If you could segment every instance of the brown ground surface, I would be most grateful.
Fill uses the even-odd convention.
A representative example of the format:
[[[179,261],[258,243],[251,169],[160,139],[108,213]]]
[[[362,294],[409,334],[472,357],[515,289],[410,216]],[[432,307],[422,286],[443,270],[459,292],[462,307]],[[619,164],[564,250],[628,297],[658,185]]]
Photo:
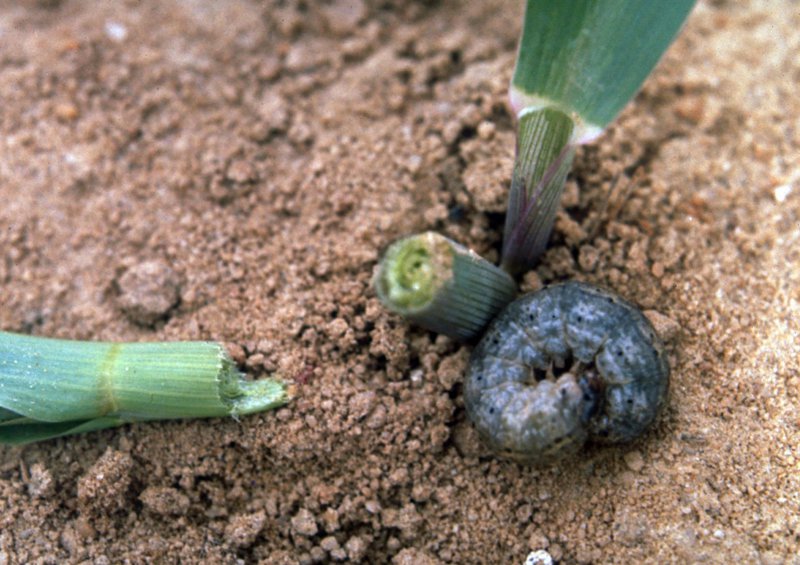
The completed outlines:
[[[369,283],[380,250],[398,236],[426,229],[439,230],[496,260],[513,151],[513,125],[505,104],[521,10],[504,2],[282,2],[264,6],[242,0],[145,2],[7,1],[0,10],[0,328],[40,335],[109,340],[216,339],[227,341],[252,376],[276,372],[299,383],[299,396],[284,410],[241,419],[141,424],[19,448],[0,448],[0,562],[267,562],[521,563],[529,550],[545,548],[562,563],[616,562],[800,563],[800,97],[800,6],[791,1],[703,2],[640,95],[598,142],[579,151],[549,253],[524,286],[573,277],[602,284],[661,314],[674,368],[670,405],[652,433],[629,447],[588,449],[576,460],[550,469],[530,469],[486,456],[465,422],[460,385],[469,348],[410,327],[378,305]]]

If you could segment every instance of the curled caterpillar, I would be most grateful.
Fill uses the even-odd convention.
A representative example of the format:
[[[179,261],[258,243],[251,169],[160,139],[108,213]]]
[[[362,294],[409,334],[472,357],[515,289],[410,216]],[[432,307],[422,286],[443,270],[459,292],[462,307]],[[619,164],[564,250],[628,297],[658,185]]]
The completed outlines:
[[[465,381],[465,402],[468,415],[482,438],[497,454],[525,463],[548,463],[578,450],[588,439],[601,442],[624,442],[639,436],[651,424],[666,401],[669,378],[669,368],[659,339],[651,324],[636,307],[612,292],[585,283],[568,282],[546,287],[512,302],[493,322],[472,355]]]

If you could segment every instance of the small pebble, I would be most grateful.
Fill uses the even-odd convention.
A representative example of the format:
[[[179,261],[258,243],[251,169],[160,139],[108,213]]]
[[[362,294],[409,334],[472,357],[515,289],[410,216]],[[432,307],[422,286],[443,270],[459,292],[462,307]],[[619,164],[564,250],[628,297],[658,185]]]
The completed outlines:
[[[356,562],[360,561],[365,555],[367,548],[367,544],[364,539],[358,536],[352,536],[345,544],[347,555],[351,561]]]
[[[233,516],[225,529],[225,539],[235,547],[240,548],[245,548],[252,545],[263,528],[266,520],[266,516],[263,510],[252,514]]]
[[[643,313],[653,326],[656,332],[663,341],[668,342],[674,340],[680,331],[680,325],[674,320],[654,310],[646,310]]]
[[[284,97],[274,90],[266,90],[257,105],[256,111],[263,127],[265,138],[270,132],[277,131],[283,131],[288,127],[290,119],[289,106]]]
[[[291,519],[291,525],[293,533],[303,536],[308,537],[314,536],[318,532],[318,528],[316,522],[312,513],[304,508],[299,510],[297,514]]]
[[[331,4],[323,7],[322,12],[328,27],[335,35],[349,35],[353,33],[360,22],[364,19],[367,14],[366,6],[362,0],[336,0]]]
[[[116,42],[121,42],[125,40],[128,34],[128,30],[123,24],[113,21],[107,21],[105,24],[105,32],[107,36],[110,39]]]
[[[231,162],[228,167],[226,173],[226,179],[236,183],[248,183],[257,181],[258,176],[252,164],[248,161],[244,159],[238,159]]]
[[[392,564],[397,565],[434,565],[441,562],[427,553],[418,549],[409,547],[401,550],[392,560]]]
[[[245,351],[239,344],[233,343],[226,343],[225,347],[227,351],[233,360],[238,364],[243,364],[247,359]]]
[[[477,132],[479,137],[484,140],[489,140],[493,137],[496,130],[496,127],[494,123],[489,121],[483,121],[478,125]]]
[[[779,203],[783,203],[792,192],[792,184],[782,184],[784,185],[777,186],[774,190],[774,195],[775,201]]]
[[[339,544],[337,540],[334,536],[328,536],[323,538],[320,545],[325,551],[329,553],[339,548]]]
[[[553,558],[547,551],[543,550],[537,550],[530,553],[525,560],[524,565],[553,565]]]
[[[595,270],[599,260],[599,252],[595,247],[588,245],[582,245],[579,250],[578,262],[581,268],[585,272],[591,272]]]
[[[75,119],[79,116],[79,112],[77,107],[73,104],[69,103],[60,103],[55,106],[54,111],[55,115],[59,120],[64,122],[71,121]]]
[[[188,497],[175,488],[166,486],[152,486],[146,488],[139,497],[145,508],[155,514],[165,516],[180,516],[186,514],[190,506],[190,501]]]
[[[159,320],[165,318],[171,309],[177,305],[180,295],[180,281],[178,276],[164,261],[157,260],[143,262],[130,268],[120,277],[118,284],[120,292],[119,305],[121,309],[133,323],[149,327]]]
[[[126,502],[126,493],[131,481],[130,473],[133,466],[133,460],[129,455],[108,447],[104,453],[84,474],[78,481],[77,488],[77,499],[79,505],[82,509],[104,514],[123,508]]]
[[[628,468],[632,471],[636,472],[640,472],[644,466],[644,461],[642,455],[638,450],[634,450],[629,452],[624,455],[624,460]]]
[[[43,498],[48,496],[54,492],[54,486],[52,476],[50,472],[45,466],[40,463],[34,463],[30,469],[30,477],[27,486],[28,492],[32,498]]]

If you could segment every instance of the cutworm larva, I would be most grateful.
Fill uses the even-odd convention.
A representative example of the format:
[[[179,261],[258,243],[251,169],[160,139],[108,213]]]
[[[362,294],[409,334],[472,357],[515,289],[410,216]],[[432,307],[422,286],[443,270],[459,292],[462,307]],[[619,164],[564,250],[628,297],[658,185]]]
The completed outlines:
[[[500,455],[526,463],[546,463],[578,450],[587,439],[602,442],[624,442],[639,436],[653,421],[666,400],[669,377],[669,368],[659,339],[650,323],[636,307],[612,292],[585,283],[568,282],[546,287],[512,302],[493,322],[472,354],[465,382],[465,403],[468,414],[482,438]]]

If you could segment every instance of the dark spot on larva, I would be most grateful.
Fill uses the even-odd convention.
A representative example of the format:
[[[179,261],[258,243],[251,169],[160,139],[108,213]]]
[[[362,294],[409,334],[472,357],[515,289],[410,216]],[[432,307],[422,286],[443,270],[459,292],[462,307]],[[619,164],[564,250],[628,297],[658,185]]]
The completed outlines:
[[[608,302],[614,304],[612,303],[616,303],[615,302],[614,298],[610,297],[608,297],[607,300]]]
[[[623,355],[623,351],[618,349],[616,353],[618,357],[622,357]]]
[[[478,375],[477,378],[478,381],[482,381],[483,377],[482,375]]]
[[[577,319],[578,322],[581,323],[583,322],[583,318],[582,316],[578,316]]]
[[[494,414],[495,410],[495,408],[494,407],[490,407],[489,412],[490,414]]]

